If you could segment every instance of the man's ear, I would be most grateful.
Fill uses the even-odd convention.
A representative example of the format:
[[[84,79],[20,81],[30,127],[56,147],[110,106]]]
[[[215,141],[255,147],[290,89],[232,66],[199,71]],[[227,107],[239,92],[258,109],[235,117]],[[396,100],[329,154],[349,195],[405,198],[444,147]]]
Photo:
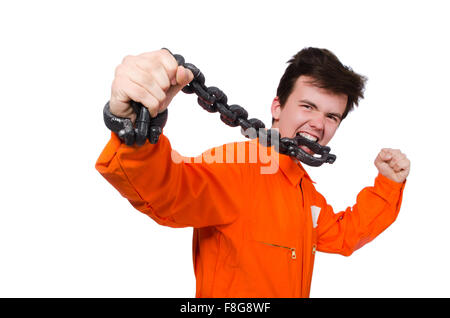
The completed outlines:
[[[271,108],[272,118],[276,120],[279,120],[280,115],[281,111],[281,105],[279,101],[279,96],[275,97],[272,103]]]

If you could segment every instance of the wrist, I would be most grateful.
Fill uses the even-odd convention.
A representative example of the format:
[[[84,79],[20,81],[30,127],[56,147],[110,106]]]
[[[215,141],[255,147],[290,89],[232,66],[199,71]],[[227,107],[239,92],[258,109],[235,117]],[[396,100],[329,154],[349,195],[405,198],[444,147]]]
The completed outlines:
[[[166,123],[168,115],[168,111],[167,109],[154,118],[150,118],[147,109],[142,106],[138,106],[137,103],[132,103],[132,110],[134,117],[134,121],[128,117],[117,116],[111,112],[109,100],[105,105],[103,111],[105,125],[119,137],[123,141],[130,146],[136,143],[139,146],[144,145],[146,138],[153,144],[157,143],[162,130]],[[136,121],[136,112],[140,114]]]

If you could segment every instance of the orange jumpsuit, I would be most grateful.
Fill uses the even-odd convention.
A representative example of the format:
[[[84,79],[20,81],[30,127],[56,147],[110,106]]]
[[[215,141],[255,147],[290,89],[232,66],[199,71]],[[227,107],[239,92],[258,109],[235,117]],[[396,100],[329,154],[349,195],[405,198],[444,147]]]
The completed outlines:
[[[395,220],[399,212],[405,183],[397,183],[379,174],[376,178],[373,187],[366,187],[358,194],[356,204],[336,214],[322,195],[315,190],[313,182],[301,165],[286,155],[274,156],[279,169],[273,174],[261,174],[261,168],[268,165],[267,157],[276,152],[271,148],[260,146],[257,140],[232,143],[211,149],[196,158],[182,157],[172,150],[169,140],[162,134],[158,143],[153,145],[148,142],[140,147],[126,145],[112,132],[111,138],[96,162],[96,169],[138,210],[144,213],[160,224],[172,227],[193,227],[193,259],[196,278],[196,297],[309,297],[314,260],[316,251],[349,255],[362,246],[372,240]],[[255,146],[258,150],[255,158]]]

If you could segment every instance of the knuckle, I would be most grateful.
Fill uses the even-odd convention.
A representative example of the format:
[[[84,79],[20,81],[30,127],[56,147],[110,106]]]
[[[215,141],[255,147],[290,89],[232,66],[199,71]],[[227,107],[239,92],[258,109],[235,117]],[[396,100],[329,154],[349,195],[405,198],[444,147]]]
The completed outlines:
[[[154,57],[157,53],[159,51],[153,51],[151,52],[145,52],[139,55],[139,57],[141,57],[145,59],[150,59],[154,58]]]
[[[111,86],[113,90],[117,90],[120,85],[120,79],[119,77],[115,77],[113,81],[112,80],[112,84]]]
[[[135,63],[147,69],[152,69],[153,66],[154,68],[155,61],[159,60],[158,59],[158,55],[157,52],[147,52],[149,53],[144,53],[138,56]]]
[[[149,98],[149,99],[145,101],[145,105],[150,113],[153,118],[158,112],[159,107],[159,103],[153,98]]]
[[[146,99],[147,92],[146,94],[145,90],[138,88],[134,88],[133,91],[133,95],[134,97],[135,95],[139,102],[144,103],[144,102]]]
[[[141,59],[136,60],[136,63],[137,67],[146,73],[151,73],[151,72],[155,67],[154,63],[152,60],[146,59],[141,58]]]
[[[114,75],[117,77],[118,76],[122,74],[123,72],[123,64],[119,64],[115,69]]]
[[[166,81],[164,81],[160,84],[160,88],[164,91],[167,91],[170,87],[170,85],[171,87],[170,82]]]
[[[157,110],[159,106],[159,101],[151,95],[148,94],[147,98],[145,99],[145,103],[149,110],[150,111],[154,111],[155,109]]]
[[[126,82],[121,76],[116,76],[118,77],[115,77],[111,85],[111,89],[113,93],[116,92],[120,92],[124,90],[127,87]]]
[[[154,97],[161,103],[166,99],[166,94],[162,91],[160,92],[159,92],[158,96]]]
[[[164,50],[159,50],[156,55],[156,57],[159,62],[163,62],[166,58],[167,60],[167,54],[166,56],[167,52]]]
[[[149,92],[150,92],[152,97],[160,102],[165,99],[163,98],[165,97],[163,92],[157,83],[153,82],[149,88]]]
[[[158,91],[160,89],[164,91],[167,91],[170,87],[170,83],[166,70],[162,66],[153,70],[151,73],[152,81],[152,85],[157,86]]]
[[[144,85],[147,83],[151,83],[151,81],[152,79],[147,76],[147,74],[138,70],[135,70],[132,75],[131,77],[133,80],[135,82],[140,85],[142,85],[145,87]]]
[[[169,53],[169,51],[165,49],[162,49],[158,51],[162,59],[163,58],[165,59],[169,58],[169,59],[174,57]]]
[[[122,63],[123,64],[128,64],[133,60],[134,56],[130,55],[127,55],[123,58]]]
[[[176,70],[178,67],[178,65],[175,59],[167,50],[163,49],[161,50],[160,51],[160,62],[165,63],[167,66],[169,71],[172,72],[176,71]]]

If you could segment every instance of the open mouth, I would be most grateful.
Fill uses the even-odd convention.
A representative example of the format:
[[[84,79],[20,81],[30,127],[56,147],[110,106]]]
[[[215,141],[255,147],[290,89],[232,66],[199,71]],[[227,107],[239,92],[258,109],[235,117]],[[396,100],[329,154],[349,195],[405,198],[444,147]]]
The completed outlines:
[[[306,132],[298,132],[296,135],[296,136],[300,136],[306,139],[311,142],[316,143],[319,139],[318,137],[310,134]],[[299,149],[300,148],[306,152],[311,155],[315,155],[315,152],[311,150],[308,146],[304,145],[299,145]]]
[[[326,146],[319,144],[320,136],[316,136],[310,133],[303,131],[297,132],[294,138],[299,149],[303,151],[298,151],[294,156],[300,161],[308,165],[316,167],[321,166],[324,162],[332,164],[336,160],[336,156],[330,153],[330,148]]]
[[[301,136],[313,142],[317,142],[319,139],[319,138],[306,132],[299,132],[295,135],[300,136]]]

